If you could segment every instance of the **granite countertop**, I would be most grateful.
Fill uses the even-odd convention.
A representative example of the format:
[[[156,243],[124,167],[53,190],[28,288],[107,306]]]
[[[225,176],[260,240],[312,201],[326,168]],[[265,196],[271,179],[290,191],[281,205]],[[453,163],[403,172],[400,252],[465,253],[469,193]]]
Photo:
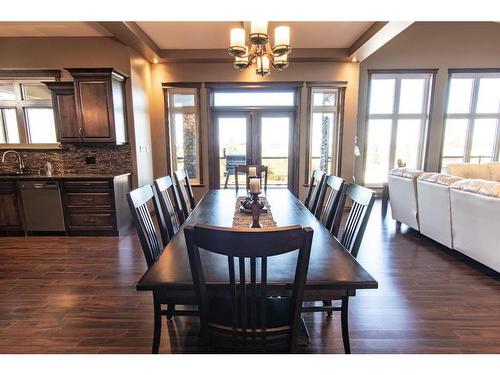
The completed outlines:
[[[0,171],[0,179],[11,179],[36,180],[48,180],[71,179],[112,179],[121,176],[127,175],[131,175],[130,171],[127,173],[105,174],[53,174],[49,176],[42,174],[23,174],[19,175],[13,174],[9,174],[3,175]]]

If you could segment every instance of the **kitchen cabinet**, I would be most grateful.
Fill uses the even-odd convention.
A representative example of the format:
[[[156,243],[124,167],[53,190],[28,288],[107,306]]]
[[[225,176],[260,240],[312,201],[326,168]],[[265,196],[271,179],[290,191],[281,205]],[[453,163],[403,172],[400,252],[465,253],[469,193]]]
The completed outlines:
[[[110,68],[65,68],[73,76],[76,114],[76,121],[81,141],[85,143],[107,143],[122,144],[127,142],[127,126],[125,92],[125,82],[127,78],[125,75],[114,69]]]
[[[0,234],[11,234],[19,232],[22,233],[22,224],[17,193],[16,184],[14,180],[8,180],[4,181],[0,181]]]
[[[62,180],[63,192],[63,204],[65,212],[66,222],[66,228],[69,235],[117,235],[129,229],[131,222],[131,215],[126,200],[126,194],[130,191],[131,187],[130,175],[126,174],[109,178],[67,179]]]
[[[79,130],[80,128],[77,122],[75,100],[75,94],[73,82],[64,81],[66,82],[44,82],[51,91],[52,97],[54,116],[57,131],[58,141],[62,143],[73,143],[82,141],[82,135]]]

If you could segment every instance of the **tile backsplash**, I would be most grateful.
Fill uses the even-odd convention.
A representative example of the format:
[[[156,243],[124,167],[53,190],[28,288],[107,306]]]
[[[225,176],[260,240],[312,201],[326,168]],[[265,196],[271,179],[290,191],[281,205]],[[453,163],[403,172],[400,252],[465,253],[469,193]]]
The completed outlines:
[[[33,173],[40,171],[44,174],[44,166],[47,161],[52,163],[53,174],[71,174],[75,173],[88,174],[105,174],[124,173],[132,171],[132,159],[130,145],[86,145],[64,144],[61,149],[55,150],[17,150],[21,155],[25,164],[26,172]],[[5,163],[0,163],[0,172],[13,172],[18,170],[17,156],[10,154],[6,156]],[[95,157],[95,164],[86,164],[86,158]],[[5,149],[0,149],[0,156],[7,150]]]

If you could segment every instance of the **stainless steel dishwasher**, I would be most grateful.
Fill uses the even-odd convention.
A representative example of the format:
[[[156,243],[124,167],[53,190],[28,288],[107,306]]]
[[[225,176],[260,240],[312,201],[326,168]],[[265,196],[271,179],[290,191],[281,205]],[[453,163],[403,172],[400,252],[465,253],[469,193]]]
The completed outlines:
[[[32,181],[18,181],[18,185],[21,196],[25,222],[25,231],[30,232],[50,232],[65,231],[65,224],[60,189],[58,181],[46,181],[34,180]]]

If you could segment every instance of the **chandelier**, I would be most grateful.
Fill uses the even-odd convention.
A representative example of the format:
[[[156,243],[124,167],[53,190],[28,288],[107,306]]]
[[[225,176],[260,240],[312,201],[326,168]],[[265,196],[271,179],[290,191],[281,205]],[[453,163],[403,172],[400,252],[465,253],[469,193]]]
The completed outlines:
[[[270,65],[280,71],[288,67],[288,54],[291,53],[290,38],[290,31],[288,26],[280,26],[275,28],[274,46],[271,47],[267,31],[268,23],[264,21],[251,22],[251,31],[248,38],[251,45],[250,49],[246,46],[245,29],[241,28],[232,28],[230,34],[230,47],[228,53],[235,58],[233,67],[239,70],[245,69],[254,63],[256,64],[256,74],[263,76],[270,74]]]

